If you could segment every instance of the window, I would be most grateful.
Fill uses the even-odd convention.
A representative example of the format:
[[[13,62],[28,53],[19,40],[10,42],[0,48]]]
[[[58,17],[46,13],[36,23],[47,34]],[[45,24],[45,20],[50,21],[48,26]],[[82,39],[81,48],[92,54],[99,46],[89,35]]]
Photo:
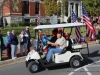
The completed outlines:
[[[74,3],[69,4],[72,6],[72,10],[74,6],[73,7]]]
[[[46,22],[50,22],[50,19],[46,19]]]
[[[23,4],[23,14],[29,14],[29,2],[28,1],[24,1]]]
[[[39,3],[37,2],[35,2],[35,14],[39,14]]]
[[[75,11],[78,18],[78,8],[79,10],[78,5],[77,3],[75,8],[77,9]]]

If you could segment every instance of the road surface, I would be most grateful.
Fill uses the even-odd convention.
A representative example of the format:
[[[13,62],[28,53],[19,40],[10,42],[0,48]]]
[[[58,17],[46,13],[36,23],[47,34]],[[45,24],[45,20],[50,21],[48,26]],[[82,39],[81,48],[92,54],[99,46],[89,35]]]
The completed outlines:
[[[68,65],[61,66],[53,67],[49,70],[47,69],[43,69],[39,72],[38,73],[34,73],[34,75],[100,75],[100,50],[99,52],[100,48],[100,45],[92,45],[89,47],[90,51],[90,57],[89,57],[86,59],[85,60],[84,65],[81,67],[76,69],[72,68]],[[25,66],[25,62],[24,61],[16,64],[8,65],[0,67],[0,75],[33,75],[33,74],[29,72],[27,68]],[[81,52],[82,54],[86,54],[87,51],[86,50],[82,50]]]

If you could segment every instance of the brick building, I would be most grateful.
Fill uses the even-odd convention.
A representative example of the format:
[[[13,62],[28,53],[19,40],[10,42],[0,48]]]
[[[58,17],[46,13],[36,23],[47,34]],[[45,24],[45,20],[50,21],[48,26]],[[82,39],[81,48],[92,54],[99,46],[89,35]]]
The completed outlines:
[[[40,14],[41,22],[45,22],[49,21],[50,18],[46,16],[45,15],[45,11],[43,5],[43,0],[15,0],[15,2],[14,4],[12,0],[6,0],[4,4],[3,3],[2,12],[3,16],[6,17],[8,23],[10,23],[18,21],[34,22],[36,22],[37,16],[40,12]],[[14,6],[18,6],[19,7],[14,7]],[[18,1],[20,2],[17,2]],[[17,5],[14,5],[15,4]]]

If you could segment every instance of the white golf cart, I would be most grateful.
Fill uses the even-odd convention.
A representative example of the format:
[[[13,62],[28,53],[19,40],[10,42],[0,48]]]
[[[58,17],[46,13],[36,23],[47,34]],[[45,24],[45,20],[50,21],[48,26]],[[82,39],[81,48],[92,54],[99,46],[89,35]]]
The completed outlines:
[[[44,62],[45,58],[44,60],[45,55],[43,58],[42,56],[37,50],[33,50],[29,52],[26,58],[26,66],[29,70],[30,72],[34,73],[39,71],[40,67],[41,66],[45,68],[51,67],[59,65],[67,64],[71,64],[69,65],[73,68],[77,68],[81,66],[82,62],[84,59],[81,54],[80,51],[81,50],[84,48],[87,48],[88,52],[89,55],[88,43],[87,45],[83,47],[83,46],[78,44],[74,44],[70,45],[73,46],[69,49],[67,49],[68,45],[69,45],[69,41],[67,39],[66,48],[64,48],[62,53],[57,53],[53,54],[51,60],[53,62],[46,64]],[[70,27],[81,26],[84,24],[82,23],[64,23],[66,24],[62,24],[48,25],[40,25],[35,27],[34,30],[46,29],[53,28],[60,28],[58,27],[65,28]],[[39,33],[38,30],[37,32]],[[39,37],[39,34],[38,35]],[[39,38],[38,39],[39,41]],[[39,47],[39,44],[38,45]]]

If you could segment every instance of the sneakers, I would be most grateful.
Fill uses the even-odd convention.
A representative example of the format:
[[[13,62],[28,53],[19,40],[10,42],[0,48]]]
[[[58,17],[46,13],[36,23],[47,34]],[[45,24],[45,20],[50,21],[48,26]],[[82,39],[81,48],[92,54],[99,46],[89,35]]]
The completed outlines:
[[[46,60],[42,61],[46,64],[50,63]]]

